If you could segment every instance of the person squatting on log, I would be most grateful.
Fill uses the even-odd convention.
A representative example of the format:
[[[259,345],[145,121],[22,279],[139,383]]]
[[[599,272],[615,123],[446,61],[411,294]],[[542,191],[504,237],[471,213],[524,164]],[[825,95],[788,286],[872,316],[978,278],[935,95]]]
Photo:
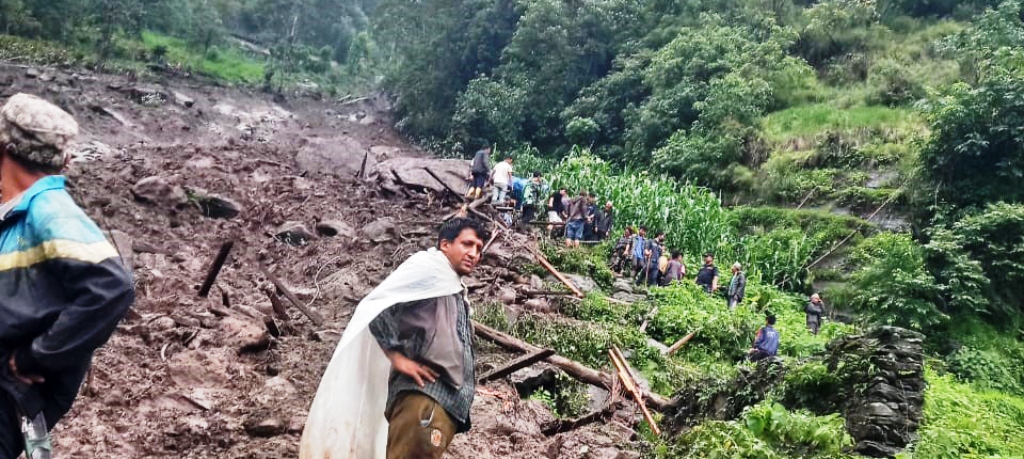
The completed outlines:
[[[14,459],[27,449],[50,450],[49,439],[44,435],[28,449],[19,424],[23,417],[49,430],[68,412],[89,369],[94,351],[107,341],[134,300],[131,275],[122,264],[118,253],[99,228],[76,204],[65,189],[65,178],[59,174],[69,161],[69,147],[78,133],[78,126],[72,116],[49,102],[29,94],[15,94],[0,109],[0,257],[0,282],[4,295],[0,303],[0,389],[0,459]]]
[[[773,328],[777,318],[769,312],[766,316],[766,325],[758,330],[755,336],[755,340],[752,347],[748,352],[748,360],[754,362],[773,357],[776,355],[780,342],[780,334]]]
[[[439,233],[437,247],[414,254],[363,299],[357,308],[322,379],[305,427],[300,448],[300,458],[338,457],[368,459],[440,459],[455,435],[470,430],[470,412],[475,390],[473,334],[465,288],[459,278],[474,270],[480,259],[483,243],[489,236],[481,223],[471,219],[455,218],[444,223]]]

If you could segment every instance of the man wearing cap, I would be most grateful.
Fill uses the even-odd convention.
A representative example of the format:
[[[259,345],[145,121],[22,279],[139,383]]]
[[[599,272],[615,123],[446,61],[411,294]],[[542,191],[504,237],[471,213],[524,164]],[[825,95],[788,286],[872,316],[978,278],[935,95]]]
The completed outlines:
[[[695,283],[703,288],[707,293],[711,294],[718,290],[719,274],[718,270],[714,263],[714,255],[710,251],[704,254],[705,263],[698,272],[695,281]]]
[[[131,275],[121,263],[117,252],[94,222],[77,206],[64,188],[65,178],[58,174],[67,163],[68,149],[78,132],[78,125],[68,113],[36,96],[17,93],[0,108],[0,292],[0,403],[0,458],[15,458],[25,449],[18,422],[21,418],[38,419],[41,413],[49,430],[68,412],[90,366],[93,352],[107,341],[134,300]]]

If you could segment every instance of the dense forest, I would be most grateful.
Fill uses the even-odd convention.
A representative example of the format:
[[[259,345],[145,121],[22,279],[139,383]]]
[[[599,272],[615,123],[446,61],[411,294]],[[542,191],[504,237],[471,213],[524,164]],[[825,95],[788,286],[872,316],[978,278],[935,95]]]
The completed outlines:
[[[714,338],[680,354],[680,362],[651,356],[648,369],[655,386],[671,391],[698,375],[726,381],[737,374],[733,361],[766,306],[794,308],[779,320],[800,329],[799,298],[818,290],[852,324],[830,324],[820,336],[796,333],[783,349],[795,360],[785,390],[748,409],[740,420],[702,426],[670,442],[652,439],[651,457],[840,457],[846,442],[833,409],[805,404],[793,391],[827,392],[839,386],[817,357],[827,341],[879,323],[906,327],[926,334],[928,389],[921,437],[900,458],[1024,457],[1024,207],[1024,23],[1024,2],[987,0],[649,0],[0,0],[0,58],[66,61],[140,72],[182,68],[217,79],[277,91],[314,81],[323,95],[340,98],[378,89],[393,97],[397,129],[441,155],[464,156],[481,145],[494,145],[497,156],[514,155],[518,171],[546,170],[557,184],[593,190],[617,202],[620,225],[643,224],[667,231],[669,246],[683,251],[690,267],[705,250],[714,250],[723,264],[741,260],[748,267],[755,308],[729,317],[687,286],[656,294],[667,304],[652,321],[653,334],[669,341],[696,327]],[[606,325],[600,336],[540,323],[505,327],[555,347],[571,341],[580,360],[609,340],[646,346],[634,331],[625,331],[609,303],[587,303],[573,314]],[[611,279],[598,248],[594,253],[551,253],[553,260]],[[751,427],[775,415],[775,430]]]

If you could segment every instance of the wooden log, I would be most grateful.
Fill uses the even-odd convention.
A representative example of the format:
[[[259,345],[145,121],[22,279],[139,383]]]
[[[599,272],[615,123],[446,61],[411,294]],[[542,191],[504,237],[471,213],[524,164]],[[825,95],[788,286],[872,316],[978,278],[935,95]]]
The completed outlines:
[[[668,349],[665,354],[670,355],[674,353],[684,346],[684,345],[694,337],[696,332],[692,332],[680,339],[672,345]]]
[[[357,178],[361,179],[365,177],[365,172],[368,159],[369,150],[368,149],[365,153],[364,151],[364,157],[362,161],[360,169],[358,173]]]
[[[651,318],[655,317],[658,311],[658,306],[654,306],[652,310],[649,313],[644,319],[639,329],[640,333],[645,333],[647,327]]]
[[[583,298],[584,294],[578,289],[578,287],[562,274],[538,251],[530,247],[529,249],[541,265],[551,273],[555,277],[569,288],[578,297]]]
[[[541,426],[541,432],[546,436],[552,436],[557,434],[571,431],[587,425],[599,422],[604,422],[611,418],[614,411],[611,405],[601,410],[592,412],[579,418],[571,420],[567,419],[560,419],[546,423]]]
[[[456,192],[445,182],[439,177],[430,169],[427,167],[422,168],[433,178],[445,189],[450,193],[461,201],[466,203],[466,197],[461,194]]]
[[[612,375],[595,370],[580,363],[556,354],[548,358],[547,361],[575,379],[588,384],[608,390],[613,387],[614,379]],[[520,352],[537,352],[539,348],[516,338],[474,321],[473,322],[475,334],[480,337],[488,340],[508,349]],[[653,393],[644,393],[643,398],[650,407],[658,411],[664,411],[671,407],[670,400]]]
[[[499,235],[500,236],[503,231],[502,229],[499,229],[494,231],[491,237],[488,241],[483,247],[481,251],[481,256],[484,254],[496,239]]]
[[[294,306],[302,312],[315,325],[319,327],[323,324],[323,319],[317,314],[308,308],[297,299],[291,291],[287,289],[281,281],[264,267],[260,265],[260,270]]]
[[[289,319],[286,308],[280,298],[275,291],[275,287],[268,285],[267,284],[263,290],[271,302],[272,308],[275,314],[275,316],[283,320],[287,320]]]
[[[639,406],[644,417],[650,426],[655,435],[660,435],[660,430],[656,422],[645,404],[641,389],[637,383],[635,378],[629,365],[625,358],[617,347],[613,345],[609,352],[613,365],[618,369],[618,375],[626,390],[633,398]]]
[[[576,295],[572,292],[568,292],[549,290],[525,290],[521,293],[527,297],[550,296],[565,296]]]
[[[623,305],[628,306],[632,305],[632,303],[617,299],[609,297],[606,297],[605,300],[611,303]]]
[[[216,257],[213,262],[199,291],[199,296],[205,298],[207,297],[217,276],[221,270],[233,246],[234,242],[232,239],[222,244]]]
[[[501,367],[491,371],[479,377],[477,382],[481,383],[506,377],[518,370],[532,365],[554,355],[555,351],[551,349],[542,349],[516,359]]]

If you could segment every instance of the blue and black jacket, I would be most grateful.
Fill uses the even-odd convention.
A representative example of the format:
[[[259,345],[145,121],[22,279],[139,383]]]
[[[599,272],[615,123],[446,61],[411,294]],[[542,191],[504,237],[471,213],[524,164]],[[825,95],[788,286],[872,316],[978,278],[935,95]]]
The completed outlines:
[[[30,416],[42,410],[51,428],[69,410],[90,365],[93,352],[107,341],[134,300],[131,275],[122,264],[117,251],[107,240],[99,228],[74,202],[65,189],[63,176],[45,176],[25,191],[10,211],[0,217],[0,363],[0,385],[15,405],[1,404],[9,409],[15,408]],[[18,374],[42,376],[46,382],[29,386],[15,381],[8,363],[13,352]]]

